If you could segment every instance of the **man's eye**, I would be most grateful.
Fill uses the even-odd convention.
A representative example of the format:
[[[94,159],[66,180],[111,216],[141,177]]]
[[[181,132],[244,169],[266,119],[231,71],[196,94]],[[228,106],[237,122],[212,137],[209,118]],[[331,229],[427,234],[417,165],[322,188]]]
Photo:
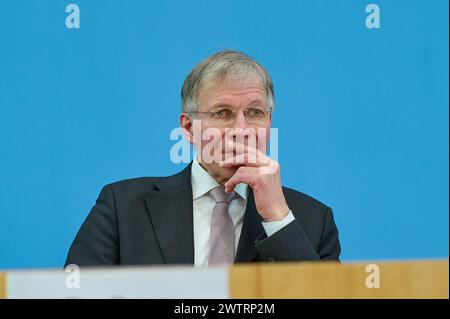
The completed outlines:
[[[264,112],[262,110],[256,109],[249,109],[247,114],[252,117],[260,117],[264,115]]]
[[[231,116],[232,112],[228,110],[220,110],[212,113],[212,117],[216,118],[220,118],[227,117]]]

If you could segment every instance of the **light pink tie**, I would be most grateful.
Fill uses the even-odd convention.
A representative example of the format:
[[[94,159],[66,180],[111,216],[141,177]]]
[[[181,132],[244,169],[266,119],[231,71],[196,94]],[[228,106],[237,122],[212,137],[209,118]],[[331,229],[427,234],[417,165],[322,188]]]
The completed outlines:
[[[228,210],[230,202],[238,196],[234,191],[228,194],[225,191],[223,186],[218,186],[218,187],[211,189],[209,193],[212,198],[216,201],[216,203],[213,209],[211,224],[210,238],[209,265],[220,264],[226,263],[231,265],[234,261],[234,228],[232,220]]]

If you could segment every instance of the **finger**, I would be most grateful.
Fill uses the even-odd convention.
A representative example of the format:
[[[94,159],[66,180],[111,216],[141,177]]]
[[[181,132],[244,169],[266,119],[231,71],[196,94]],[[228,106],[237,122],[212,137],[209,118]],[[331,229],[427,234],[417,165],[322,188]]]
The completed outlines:
[[[236,186],[237,185],[241,183],[250,184],[254,181],[254,178],[252,173],[251,173],[254,168],[253,169],[246,167],[240,167],[236,172],[224,185],[225,187],[225,191],[228,193],[234,190]]]
[[[218,164],[222,167],[230,167],[238,165],[240,165],[252,167],[258,167],[264,164],[263,162],[259,160],[257,156],[255,154],[251,154],[245,153],[246,154],[241,154],[227,158],[223,161]]]
[[[252,148],[248,148],[247,152],[242,153],[235,155],[230,152],[225,153],[225,159],[219,165],[226,167],[234,166],[237,164],[242,164],[248,166],[254,166],[269,165],[271,160],[268,156],[256,149]]]

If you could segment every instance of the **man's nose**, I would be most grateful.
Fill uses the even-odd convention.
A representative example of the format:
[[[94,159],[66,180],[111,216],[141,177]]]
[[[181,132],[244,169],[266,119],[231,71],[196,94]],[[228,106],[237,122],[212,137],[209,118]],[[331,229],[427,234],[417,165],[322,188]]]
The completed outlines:
[[[238,111],[240,112],[237,112],[233,127],[235,128],[239,128],[246,129],[248,126],[248,124],[243,111]]]

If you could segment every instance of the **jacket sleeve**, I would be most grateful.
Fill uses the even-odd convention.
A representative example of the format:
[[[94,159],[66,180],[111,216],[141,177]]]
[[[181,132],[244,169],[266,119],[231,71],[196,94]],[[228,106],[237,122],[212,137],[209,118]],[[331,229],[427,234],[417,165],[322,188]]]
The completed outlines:
[[[319,243],[318,249],[315,249],[300,223],[296,219],[269,237],[263,235],[258,238],[256,242],[256,249],[263,260],[268,261],[302,261],[335,260],[339,261],[340,250],[340,245],[338,237],[338,231],[334,221],[332,210],[328,207],[324,216],[324,220]]]
[[[338,230],[335,223],[332,211],[329,207],[325,217],[324,229],[318,250],[319,252],[320,259],[325,260],[335,260],[339,261],[339,257],[341,250],[341,248],[338,236]]]
[[[111,265],[119,264],[120,260],[118,245],[117,216],[116,215],[113,191],[106,185],[100,193],[95,205],[82,225],[73,242],[69,250],[65,265],[74,264],[81,266],[88,266]]]

